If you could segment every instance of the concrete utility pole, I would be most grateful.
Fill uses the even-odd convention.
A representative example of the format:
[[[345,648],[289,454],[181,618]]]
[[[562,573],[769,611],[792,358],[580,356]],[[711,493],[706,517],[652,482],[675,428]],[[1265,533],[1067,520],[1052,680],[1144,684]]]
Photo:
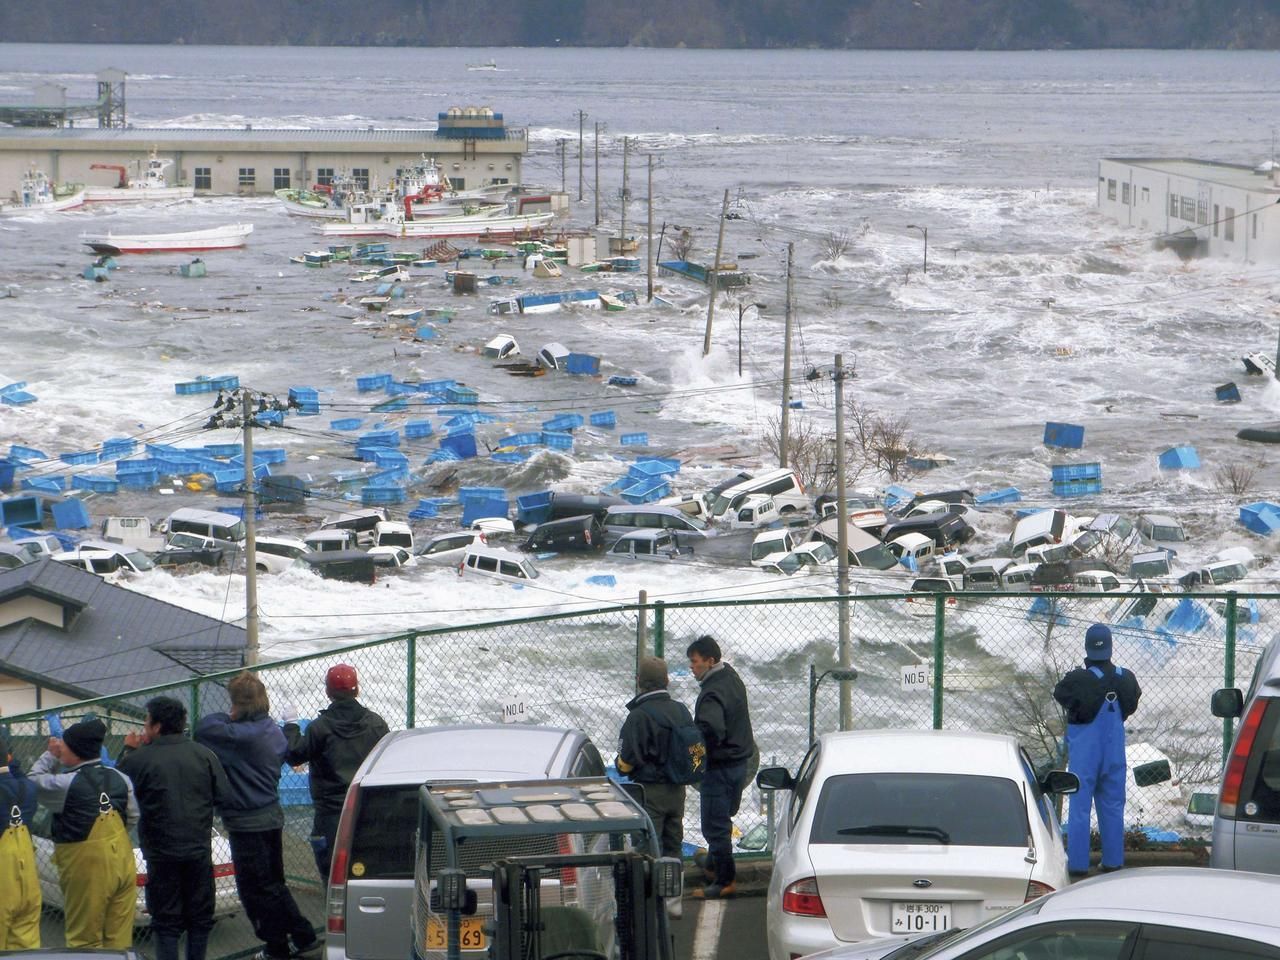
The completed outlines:
[[[647,235],[646,255],[647,263],[647,301],[652,303],[654,286],[654,263],[655,259],[653,251],[653,156],[648,154]]]
[[[848,534],[848,510],[846,496],[846,458],[844,424],[844,375],[842,354],[836,354],[834,363],[837,495],[838,517],[837,531],[838,549],[837,577],[839,601],[839,628],[838,655],[840,668],[846,670],[852,666],[850,637]],[[840,682],[839,730],[850,730],[852,721],[851,683],[843,678]]]
[[[621,196],[620,239],[619,254],[625,253],[627,211],[629,195],[628,183],[629,177],[629,137],[623,137],[623,167]]]
[[[259,662],[259,626],[256,573],[256,502],[254,486],[253,415],[251,393],[247,389],[242,391],[242,408],[245,485],[244,503],[246,580],[246,665],[253,666]]]
[[[566,193],[566,154],[567,138],[558,138],[556,142],[559,154],[561,174],[561,193]]]
[[[600,222],[600,179],[599,154],[600,122],[595,122],[594,154],[594,222],[597,227]]]
[[[783,374],[780,425],[779,450],[779,467],[789,467],[789,447],[791,355],[793,304],[793,265],[794,243],[789,242],[787,248],[786,287],[786,303],[784,327]]]
[[[719,225],[717,242],[714,262],[707,274],[710,291],[702,356],[706,356],[710,353],[715,300],[718,290],[718,271],[722,251],[725,223],[729,201],[729,190],[725,189]]]
[[[584,111],[580,110],[578,112],[579,125],[578,164],[578,198],[579,203],[583,200],[584,170],[584,122],[587,115]]]

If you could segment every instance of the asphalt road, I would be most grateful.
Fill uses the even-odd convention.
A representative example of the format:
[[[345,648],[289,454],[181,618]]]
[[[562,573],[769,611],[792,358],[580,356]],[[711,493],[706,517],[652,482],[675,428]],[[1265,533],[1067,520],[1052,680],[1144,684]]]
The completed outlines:
[[[765,898],[756,896],[724,901],[700,902],[686,897],[684,904],[684,917],[672,923],[676,946],[676,960],[711,960],[722,957],[738,960],[768,960],[765,924]]]

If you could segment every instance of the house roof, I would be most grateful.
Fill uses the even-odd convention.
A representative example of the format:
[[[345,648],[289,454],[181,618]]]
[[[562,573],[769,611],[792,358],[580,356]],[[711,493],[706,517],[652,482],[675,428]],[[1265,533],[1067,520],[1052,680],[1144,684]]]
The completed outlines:
[[[1108,161],[1152,170],[1160,173],[1204,181],[1219,185],[1275,195],[1280,193],[1280,185],[1269,170],[1261,170],[1250,166],[1217,161],[1175,157],[1161,158],[1143,158],[1111,157]]]
[[[63,606],[71,613],[67,630],[29,617],[0,627],[0,671],[82,698],[120,693],[240,666],[245,646],[244,629],[132,591],[79,568],[48,559],[0,572],[0,604],[29,594]]]

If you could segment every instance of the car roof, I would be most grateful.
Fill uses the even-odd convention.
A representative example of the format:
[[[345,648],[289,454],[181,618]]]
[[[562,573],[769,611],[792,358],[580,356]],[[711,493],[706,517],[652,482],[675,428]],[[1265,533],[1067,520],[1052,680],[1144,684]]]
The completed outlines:
[[[1153,524],[1166,525],[1174,525],[1181,526],[1180,521],[1173,517],[1163,514],[1145,513],[1140,517],[1146,520]]]
[[[949,730],[897,730],[885,729],[829,733],[821,736],[821,764],[825,773],[934,772],[957,774],[998,775],[1017,762],[1019,748],[1015,739],[1006,735]]]
[[[612,514],[626,512],[665,514],[686,517],[690,515],[673,506],[654,504],[624,504],[608,506],[606,513],[606,517]]]
[[[218,511],[213,511],[197,508],[183,507],[174,510],[169,516],[169,520],[177,519],[190,521],[216,523],[225,526],[229,520],[231,525],[242,522],[241,518],[237,515]]]
[[[658,539],[660,537],[667,537],[671,536],[670,530],[647,529],[626,532],[620,537],[617,542]]]
[[[466,556],[476,555],[481,556],[488,556],[520,563],[527,562],[527,557],[519,553],[499,547],[492,547],[474,542],[466,548]]]
[[[1236,925],[1280,931],[1280,917],[1269,911],[1280,895],[1280,876],[1202,868],[1149,867],[1101,876],[1071,885],[1046,899],[1037,914],[1042,921],[1052,921],[1057,914],[1076,915],[1081,911],[1140,911],[1148,922],[1160,922],[1151,916],[1154,912],[1167,914],[1171,926],[1181,926],[1181,917],[1200,917]]]
[[[305,541],[300,538],[288,535],[265,535],[259,536],[255,535],[255,542],[265,542],[274,544],[300,547],[305,548]]]
[[[417,728],[395,732],[383,738],[371,754],[359,779],[363,785],[419,784],[428,779],[469,779],[473,780],[536,779],[559,774],[549,767],[566,748],[585,736],[572,728],[509,724],[467,725]]]

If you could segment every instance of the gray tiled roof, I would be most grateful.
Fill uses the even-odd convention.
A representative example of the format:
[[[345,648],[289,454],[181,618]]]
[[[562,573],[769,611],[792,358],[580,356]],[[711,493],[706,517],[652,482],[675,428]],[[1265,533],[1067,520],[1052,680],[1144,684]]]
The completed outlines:
[[[85,128],[0,128],[0,143],[6,140],[28,140],[72,142],[86,141],[99,144],[137,144],[146,148],[153,145],[176,143],[190,147],[203,143],[225,143],[229,141],[262,144],[281,142],[314,142],[318,144],[412,144],[440,140],[453,141],[457,135],[442,134],[434,129],[394,129],[378,128],[356,129],[289,128]],[[522,139],[526,132],[507,128],[506,139]]]
[[[76,696],[97,696],[138,689],[240,665],[245,645],[245,632],[241,628],[126,589],[80,569],[48,559],[0,573],[0,602],[28,592],[77,610],[66,631],[31,618],[0,627],[0,672],[21,676]]]

